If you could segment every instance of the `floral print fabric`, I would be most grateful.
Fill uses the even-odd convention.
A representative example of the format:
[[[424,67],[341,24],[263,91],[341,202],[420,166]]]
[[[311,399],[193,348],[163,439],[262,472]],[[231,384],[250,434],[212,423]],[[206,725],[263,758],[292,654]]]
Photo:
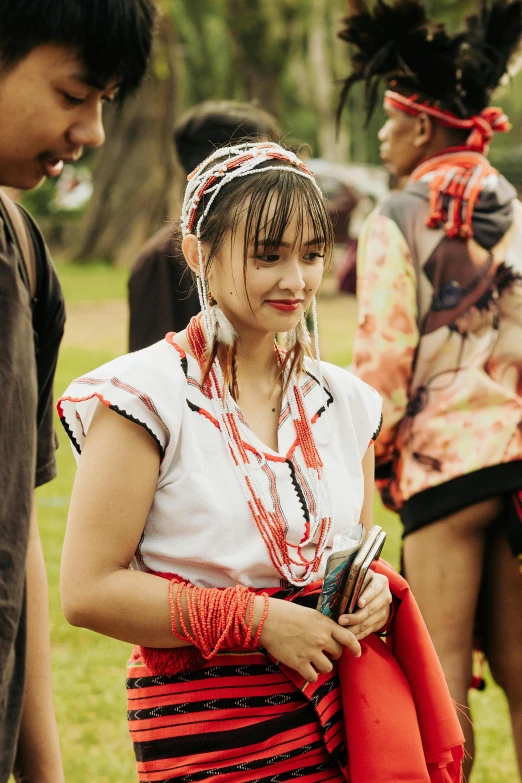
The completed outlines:
[[[380,208],[369,217],[359,242],[358,271],[359,315],[354,354],[354,368],[358,376],[378,390],[384,400],[382,432],[375,444],[379,490],[386,505],[398,512],[411,496],[457,477],[487,467],[522,459],[522,224],[518,203],[512,227],[490,252],[473,240],[455,240],[442,236],[426,260],[421,258],[413,241],[408,242],[397,221]],[[422,207],[415,216],[415,206],[419,199],[410,199],[409,224],[417,222],[417,233],[427,232]]]

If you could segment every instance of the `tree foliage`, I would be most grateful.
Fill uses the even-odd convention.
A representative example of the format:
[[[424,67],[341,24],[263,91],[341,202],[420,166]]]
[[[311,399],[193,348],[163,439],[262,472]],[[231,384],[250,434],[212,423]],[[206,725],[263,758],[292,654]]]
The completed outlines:
[[[354,90],[338,133],[334,121],[340,79],[347,75],[348,59],[345,45],[336,38],[346,8],[345,0],[173,0],[160,0],[164,11],[163,40],[156,53],[153,75],[130,109],[126,107],[119,119],[109,122],[106,150],[99,153],[95,176],[95,197],[88,216],[88,228],[78,255],[83,258],[132,259],[132,250],[161,224],[167,215],[174,174],[171,150],[171,130],[175,119],[184,110],[205,99],[231,99],[255,101],[276,115],[289,141],[308,144],[313,155],[335,160],[378,162],[377,132],[383,115],[377,112],[369,128],[364,127],[360,99]],[[476,11],[477,0],[425,0],[430,14],[455,30],[469,13]],[[502,97],[517,131],[522,125],[522,103],[517,99],[522,83],[518,77]],[[514,133],[494,141],[493,160],[502,163],[514,148]],[[522,149],[515,151],[522,162]]]

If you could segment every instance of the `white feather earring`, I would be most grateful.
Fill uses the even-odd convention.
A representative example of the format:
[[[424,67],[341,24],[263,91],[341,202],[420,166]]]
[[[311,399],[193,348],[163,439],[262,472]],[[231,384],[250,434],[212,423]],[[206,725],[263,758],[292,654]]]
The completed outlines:
[[[304,348],[308,347],[311,343],[311,337],[308,328],[307,324],[306,315],[303,315],[300,321],[295,330],[296,334],[296,341]]]
[[[297,326],[297,327],[285,333],[285,348],[289,351],[293,349],[298,342],[304,349],[311,345],[311,337],[307,326],[306,315],[303,316]]]
[[[226,316],[216,303],[211,309],[213,324],[214,322],[214,334],[216,341],[230,348],[233,348],[238,338],[237,332]]]

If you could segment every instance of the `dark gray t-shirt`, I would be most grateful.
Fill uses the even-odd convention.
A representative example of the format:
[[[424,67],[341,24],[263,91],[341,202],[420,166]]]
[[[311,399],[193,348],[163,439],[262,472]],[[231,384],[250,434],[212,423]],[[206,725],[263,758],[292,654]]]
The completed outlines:
[[[33,489],[51,480],[56,474],[55,452],[56,438],[53,422],[53,380],[65,319],[64,303],[59,283],[41,235],[33,222],[29,219],[32,235],[39,248],[36,298],[32,301],[19,269],[20,259],[3,210],[0,204],[0,783],[5,783],[9,778],[15,751],[23,698],[25,660],[25,563]]]

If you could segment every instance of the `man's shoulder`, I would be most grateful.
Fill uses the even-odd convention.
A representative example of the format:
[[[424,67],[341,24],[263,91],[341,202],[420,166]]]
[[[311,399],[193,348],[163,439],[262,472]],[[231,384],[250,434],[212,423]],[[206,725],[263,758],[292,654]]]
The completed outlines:
[[[413,213],[426,211],[428,201],[428,195],[424,183],[415,183],[400,191],[394,191],[382,201],[378,208],[378,214],[391,219],[400,224],[403,222],[405,216]]]
[[[429,232],[429,245],[437,244],[440,240],[444,231],[427,229],[426,224],[429,214],[429,193],[426,183],[409,183],[404,190],[391,193],[376,209],[374,213],[374,219],[388,221],[390,231],[390,235],[397,236],[397,230],[401,234],[410,249],[417,247],[419,238]]]
[[[27,231],[27,236],[33,250],[33,259],[24,259],[26,264],[33,263],[36,280],[36,295],[32,305],[32,318],[34,331],[38,337],[38,345],[43,348],[47,345],[56,341],[58,346],[64,329],[65,319],[65,305],[61,285],[43,234],[34,218],[23,205],[17,204],[15,208],[19,209]],[[37,349],[37,361],[39,361],[39,353]]]
[[[20,234],[20,227],[25,224],[26,234],[33,247],[35,256],[35,262],[41,268],[37,271],[47,273],[48,268],[52,267],[51,257],[43,235],[38,225],[33,217],[30,213],[24,206],[17,202],[13,202],[14,208],[19,212],[22,222],[14,226],[8,213],[5,212],[5,208],[0,203],[0,253],[8,251],[17,247],[19,243],[13,236],[13,231],[15,235]]]

